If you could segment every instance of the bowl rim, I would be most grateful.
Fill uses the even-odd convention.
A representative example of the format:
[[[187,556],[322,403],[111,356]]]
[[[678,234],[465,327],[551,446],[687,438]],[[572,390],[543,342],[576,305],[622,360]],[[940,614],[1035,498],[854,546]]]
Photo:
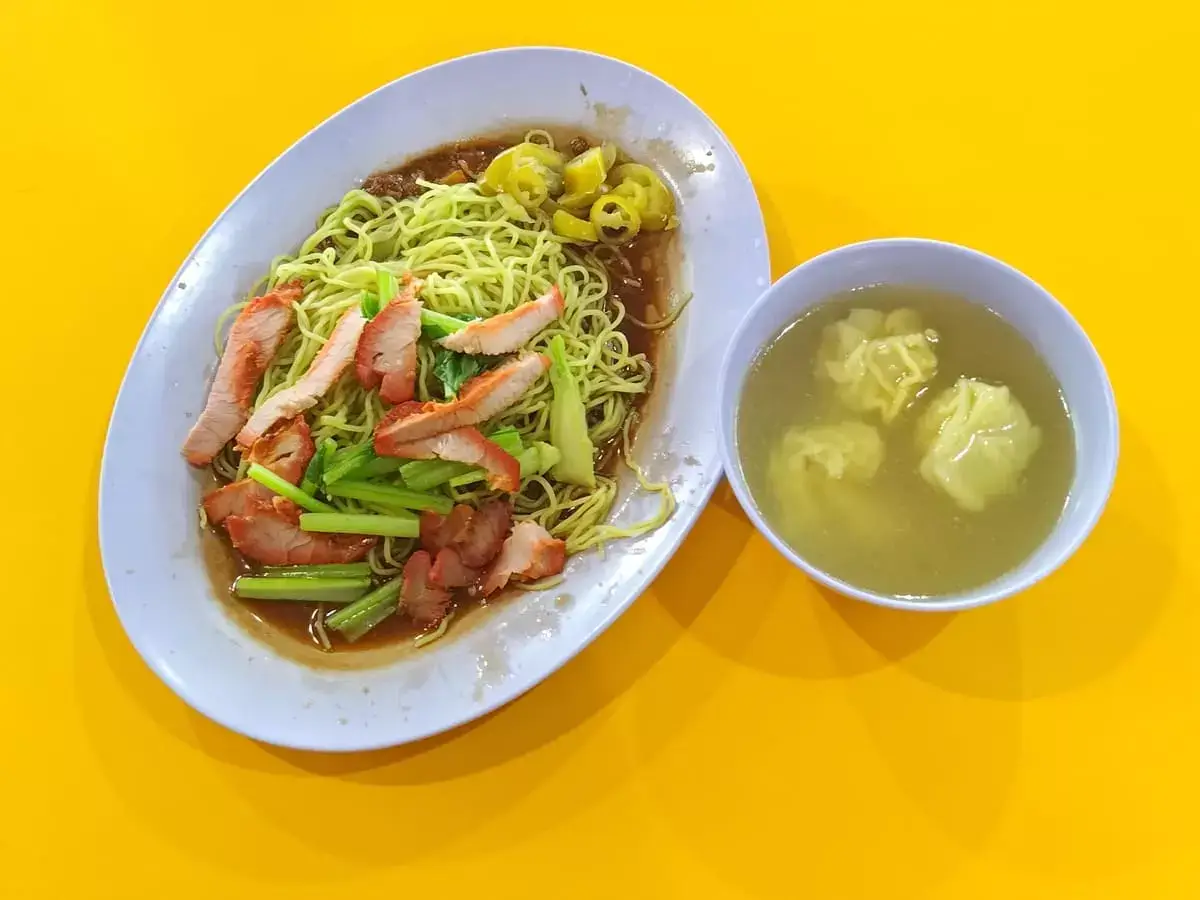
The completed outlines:
[[[185,703],[211,720],[235,732],[272,745],[317,752],[361,752],[417,742],[481,718],[515,700],[544,681],[577,656],[620,617],[646,589],[687,538],[719,482],[722,471],[718,420],[715,450],[702,494],[692,500],[697,510],[679,530],[673,547],[650,565],[642,567],[628,585],[629,600],[611,605],[607,613],[571,647],[559,654],[553,664],[506,681],[502,689],[487,691],[487,699],[431,727],[416,729],[398,740],[391,731],[371,739],[342,742],[283,740],[241,720],[233,720],[224,710],[209,702],[184,679],[177,677],[160,653],[154,650],[144,631],[132,627],[114,588],[114,572],[106,560],[111,558],[105,527],[107,512],[119,503],[116,487],[110,487],[114,416],[129,388],[133,360],[142,353],[155,322],[161,317],[173,288],[226,217],[281,160],[315,134],[348,111],[393,88],[399,82],[476,59],[544,52],[611,63],[660,85],[696,110],[737,167],[733,174],[749,188],[762,240],[759,262],[764,276],[769,279],[769,239],[751,175],[731,140],[702,106],[667,80],[635,64],[614,56],[568,47],[538,44],[506,47],[458,55],[393,78],[335,110],[282,149],[220,210],[187,252],[146,319],[114,397],[105,434],[97,490],[97,536],[106,586],[124,634],[147,666]]]
[[[756,530],[784,556],[814,580],[842,595],[883,607],[924,612],[954,612],[992,604],[1026,590],[1058,569],[1082,545],[1101,517],[1111,495],[1119,458],[1119,424],[1115,396],[1106,368],[1090,337],[1066,307],[1046,288],[1015,267],[984,252],[952,242],[921,237],[895,237],[859,241],[827,250],[797,265],[763,292],[744,316],[731,338],[719,372],[720,446],[726,476],[737,499]],[[760,513],[744,478],[736,438],[736,412],[749,366],[734,373],[734,356],[755,320],[784,293],[791,282],[801,279],[814,267],[865,252],[881,250],[910,250],[928,247],[967,258],[976,265],[997,270],[1021,282],[1063,316],[1102,377],[1094,387],[1103,402],[1103,433],[1106,467],[1093,486],[1094,498],[1085,516],[1074,525],[1072,534],[1058,553],[1007,586],[996,586],[1005,574],[971,590],[957,592],[943,598],[918,598],[860,588],[839,578],[812,563],[786,543]],[[1033,552],[1042,546],[1063,527],[1062,517]],[[763,348],[761,344],[751,358],[752,362]]]

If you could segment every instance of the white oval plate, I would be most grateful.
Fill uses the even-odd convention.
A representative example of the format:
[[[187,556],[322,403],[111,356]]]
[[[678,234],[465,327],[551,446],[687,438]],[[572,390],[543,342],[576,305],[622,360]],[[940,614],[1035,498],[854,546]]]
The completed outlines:
[[[223,212],[186,260],[152,316],[130,363],[113,412],[102,465],[99,512],[102,554],[111,595],[126,633],[151,668],[192,707],[230,728],[261,741],[298,748],[343,751],[389,746],[418,739],[469,721],[517,697],[571,659],[635,600],[681,543],[721,475],[715,374],[743,313],[769,283],[768,249],[761,213],[749,176],[724,136],[699,108],[659,79],[623,62],[575,51],[524,47],[461,58],[412,74],[370,94],[326,121],[280,156]],[[201,408],[215,363],[211,336],[218,313],[250,290],[276,255],[290,251],[310,232],[319,213],[371,172],[450,141],[533,123],[571,124],[610,139],[666,173],[679,195],[683,260],[675,287],[694,292],[694,300],[673,331],[633,454],[656,479],[669,479],[680,505],[669,523],[642,539],[610,544],[604,557],[593,551],[572,559],[562,587],[507,599],[423,651],[396,653],[375,667],[340,670],[312,667],[256,638],[231,616],[229,603],[215,595],[203,563],[196,509],[202,484],[178,453],[194,416]],[[645,515],[653,505],[626,477],[613,519],[626,522]]]

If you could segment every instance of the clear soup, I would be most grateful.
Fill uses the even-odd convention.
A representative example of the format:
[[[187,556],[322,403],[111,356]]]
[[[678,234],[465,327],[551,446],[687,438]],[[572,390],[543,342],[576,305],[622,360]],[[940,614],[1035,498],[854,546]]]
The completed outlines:
[[[877,285],[838,295],[818,304],[786,328],[760,353],[746,379],[737,417],[738,451],[748,485],[761,514],[797,553],[828,573],[856,587],[905,597],[933,597],[977,588],[1020,565],[1052,531],[1065,505],[1075,466],[1074,431],[1058,380],[1028,340],[995,313],[960,296],[907,286]],[[892,347],[887,333],[876,334],[881,343],[855,344],[853,328],[841,327],[855,310],[873,311],[855,321],[877,322],[890,312],[905,311],[887,319],[890,329],[903,334]],[[878,398],[880,382],[897,389]]]

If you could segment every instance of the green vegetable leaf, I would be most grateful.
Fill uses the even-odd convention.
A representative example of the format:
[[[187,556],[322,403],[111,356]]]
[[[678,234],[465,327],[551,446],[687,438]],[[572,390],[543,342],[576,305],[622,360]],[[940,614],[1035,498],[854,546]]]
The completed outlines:
[[[323,464],[322,478],[325,488],[357,471],[376,459],[371,440],[368,440],[361,444],[336,450]]]
[[[477,320],[469,315],[453,315],[438,313],[425,307],[421,313],[422,334],[427,340],[435,341],[463,328],[468,323]]]
[[[589,437],[586,418],[587,414],[575,377],[570,368],[562,335],[555,335],[547,346],[551,361],[550,376],[553,392],[550,408],[549,428],[551,443],[560,453],[560,458],[554,466],[554,475],[559,481],[595,489],[594,447]]]
[[[328,615],[324,621],[327,626],[341,632],[349,641],[355,641],[396,611],[403,583],[403,576],[398,576],[350,604]]]
[[[257,463],[251,463],[247,476],[277,494],[284,497],[304,509],[323,512],[335,512],[334,507],[320,501],[284,479],[269,469]]]
[[[379,300],[381,305],[389,302],[396,297],[399,292],[399,286],[395,277],[388,271],[384,269],[377,270],[377,283]]]
[[[445,398],[450,399],[456,396],[461,387],[467,380],[488,368],[489,362],[487,358],[459,353],[439,347],[435,349],[433,372],[442,384]]]
[[[361,303],[361,309],[364,316],[369,320],[373,318],[399,293],[399,283],[393,274],[385,269],[378,269],[377,274],[377,294],[364,292]]]
[[[382,307],[379,296],[375,294],[364,292],[361,303],[361,308],[363,316],[369,320],[379,313]]]
[[[332,459],[337,448],[335,442],[327,437],[317,449],[305,471],[300,487],[306,494],[316,496],[322,483],[325,469]]]

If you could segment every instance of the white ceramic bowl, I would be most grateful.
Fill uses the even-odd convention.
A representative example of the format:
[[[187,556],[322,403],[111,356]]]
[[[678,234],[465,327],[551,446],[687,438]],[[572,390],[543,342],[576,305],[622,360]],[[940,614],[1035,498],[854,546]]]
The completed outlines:
[[[1118,422],[1112,389],[1100,358],[1081,327],[1052,295],[1019,271],[983,253],[952,244],[920,239],[886,239],[854,244],[825,253],[793,269],[759,298],[736,332],[724,361],[720,382],[721,437],[726,473],[737,497],[756,527],[781,553],[816,580],[844,594],[881,605],[906,609],[944,611],[965,609],[994,602],[1029,587],[1056,569],[1078,548],[1098,520],[1112,488],[1118,455]],[[759,351],[805,310],[836,293],[879,283],[919,285],[959,294],[996,311],[1033,343],[1059,380],[1072,417],[1076,449],[1076,469],[1067,504],[1055,529],[1025,562],[1002,577],[973,590],[926,600],[916,600],[861,589],[820,570],[786,544],[759,513],[746,483],[737,450],[736,413],[746,375]]]
[[[464,723],[518,696],[570,659],[629,606],[679,546],[721,475],[717,416],[711,397],[711,373],[748,305],[769,283],[769,260],[761,213],[749,177],[728,142],[698,107],[659,79],[619,61],[570,50],[526,48],[462,57],[386,85],[332,117],[283,154],[224,211],[173,278],[138,345],[117,399],[106,445],[100,487],[100,535],[106,575],[117,612],[132,642],[155,672],[194,708],[235,730],[268,742],[300,748],[351,750],[399,744]],[[633,453],[655,479],[669,480],[680,505],[669,523],[639,541],[612,542],[604,559],[593,551],[572,559],[562,588],[515,597],[469,619],[425,651],[369,657],[343,654],[373,667],[346,671],[315,668],[251,637],[211,587],[201,555],[196,510],[202,486],[178,452],[195,414],[201,409],[213,368],[212,328],[220,311],[250,290],[275,255],[291,250],[309,233],[318,214],[368,173],[447,142],[536,123],[573,125],[613,140],[664,172],[679,197],[683,261],[677,287],[695,292],[690,306],[673,330]],[[653,504],[624,478],[614,520],[644,518]]]

